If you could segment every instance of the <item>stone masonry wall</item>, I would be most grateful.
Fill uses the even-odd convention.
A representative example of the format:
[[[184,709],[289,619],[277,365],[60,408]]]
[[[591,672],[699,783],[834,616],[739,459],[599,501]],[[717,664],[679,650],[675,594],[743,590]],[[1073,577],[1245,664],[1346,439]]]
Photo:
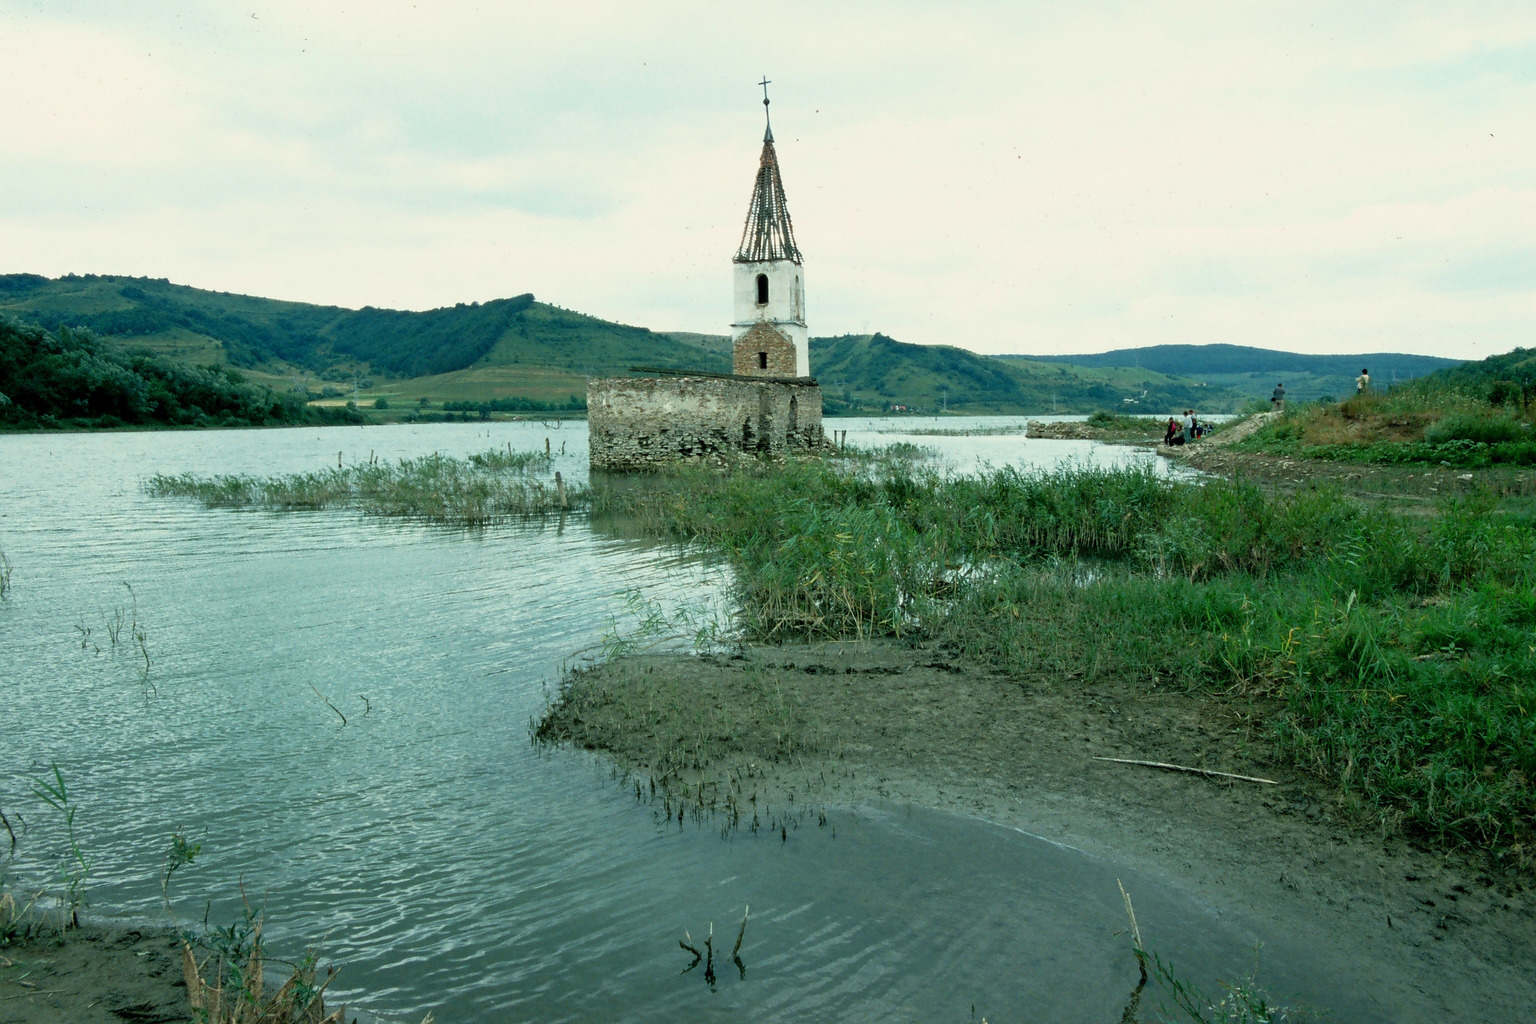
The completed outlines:
[[[747,330],[733,343],[733,373],[739,376],[795,377],[797,369],[797,355],[792,340],[770,324],[758,323]],[[766,366],[761,365],[760,353],[766,356]]]
[[[652,469],[666,463],[730,452],[767,453],[814,449],[823,446],[821,391],[814,381],[797,382],[716,377],[594,379],[588,382],[588,409],[591,467],[596,470],[622,471]]]

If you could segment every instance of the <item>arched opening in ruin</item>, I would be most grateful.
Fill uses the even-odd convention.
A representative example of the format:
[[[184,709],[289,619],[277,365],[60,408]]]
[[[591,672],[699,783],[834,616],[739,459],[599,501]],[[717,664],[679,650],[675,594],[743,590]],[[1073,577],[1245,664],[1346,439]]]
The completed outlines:
[[[792,395],[789,402],[788,421],[788,433],[792,439],[798,432],[798,406],[797,397]]]
[[[756,298],[757,305],[763,306],[769,303],[769,283],[767,274],[759,274],[756,279],[757,299]]]

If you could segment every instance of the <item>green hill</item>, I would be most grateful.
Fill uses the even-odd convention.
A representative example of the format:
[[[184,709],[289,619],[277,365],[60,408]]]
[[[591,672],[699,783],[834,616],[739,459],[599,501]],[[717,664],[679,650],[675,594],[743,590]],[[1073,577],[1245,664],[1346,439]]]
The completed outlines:
[[[1514,392],[1536,397],[1536,349],[1519,348],[1507,353],[1438,370],[1416,381],[1410,390],[1427,394],[1439,392],[1458,392],[1492,400],[1494,404],[1501,404]]]
[[[356,310],[196,289],[156,279],[93,275],[57,278],[0,274],[0,311],[55,331],[63,327],[86,329],[120,349],[197,367],[238,367],[250,382],[338,404],[354,395],[362,406],[381,398],[394,408],[431,403],[526,402],[529,408],[580,408],[588,377],[625,374],[631,366],[730,372],[730,345],[728,336],[656,331],[605,321],[537,301],[530,295],[417,312],[372,308]],[[1059,365],[1019,358],[995,359],[955,348],[903,344],[877,334],[811,339],[813,367],[826,388],[828,411],[939,410],[1022,413],[1081,413],[1104,409],[1162,412],[1187,406],[1220,413],[1241,404],[1235,393],[1156,370]]]
[[[474,366],[529,365],[567,370],[578,375],[619,373],[636,362],[666,368],[691,367],[728,373],[729,358],[648,329],[615,324],[539,302],[529,295],[417,312],[372,308],[355,310],[208,291],[154,279],[89,275],[50,279],[36,275],[0,275],[0,310],[51,329],[74,326],[173,357],[281,373],[296,368],[318,373],[340,370],[349,381],[354,373],[407,379],[459,371]]]
[[[1459,360],[1399,353],[1374,353],[1343,355],[1313,355],[1226,344],[1203,345],[1162,345],[1084,355],[1050,356],[1002,356],[1006,360],[1030,360],[1096,368],[1133,367],[1175,374],[1266,400],[1277,383],[1283,383],[1292,401],[1342,397],[1353,392],[1355,378],[1362,368],[1369,368],[1374,380],[1384,386],[1415,378],[1457,364]]]
[[[1093,368],[1049,364],[1019,357],[991,358],[953,347],[904,344],[879,334],[811,339],[811,359],[827,397],[828,411],[878,409],[900,404],[925,411],[943,408],[964,412],[1083,413],[1104,409],[1161,412],[1193,406],[1207,412],[1234,411],[1246,400],[1234,392],[1156,371],[1113,367]]]

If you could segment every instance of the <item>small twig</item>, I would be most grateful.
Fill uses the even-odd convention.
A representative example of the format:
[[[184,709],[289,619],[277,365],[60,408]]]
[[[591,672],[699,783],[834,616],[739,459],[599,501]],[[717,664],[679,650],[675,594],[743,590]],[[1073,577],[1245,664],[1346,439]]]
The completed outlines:
[[[731,953],[732,960],[737,959],[742,943],[750,909],[748,904],[744,909],[744,913],[739,932]]]
[[[703,959],[703,954],[692,944],[691,935],[685,928],[685,940],[679,940],[680,947],[693,955],[694,960],[682,973],[686,974],[697,966]]]
[[[9,836],[10,852],[14,854],[17,844],[17,838],[9,820],[0,808],[0,823],[5,829]]]
[[[310,685],[312,689],[322,700],[329,707],[341,718],[344,726],[348,723],[345,715],[327,698],[326,698],[311,681]]]
[[[1218,777],[1271,785],[1280,784],[1274,780],[1219,771],[1184,766],[1163,762],[1096,756],[1092,759],[1191,773],[1212,777]]]

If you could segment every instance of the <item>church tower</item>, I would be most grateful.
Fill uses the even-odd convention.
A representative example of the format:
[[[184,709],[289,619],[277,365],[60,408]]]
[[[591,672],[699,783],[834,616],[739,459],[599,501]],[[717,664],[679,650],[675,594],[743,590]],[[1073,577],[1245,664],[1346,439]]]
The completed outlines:
[[[809,377],[808,334],[804,309],[804,280],[802,256],[795,242],[776,155],[770,121],[766,128],[757,175],[741,241],[733,260],[734,297],[733,346],[733,373],[744,376]],[[769,102],[764,78],[765,122]]]

